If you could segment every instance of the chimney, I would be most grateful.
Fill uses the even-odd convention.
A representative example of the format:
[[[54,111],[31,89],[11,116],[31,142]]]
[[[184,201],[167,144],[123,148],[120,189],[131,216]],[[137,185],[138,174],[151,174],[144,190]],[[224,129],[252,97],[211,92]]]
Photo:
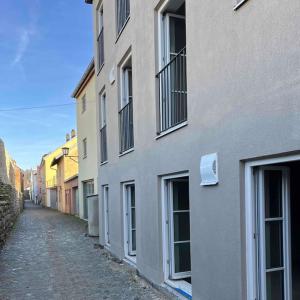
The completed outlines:
[[[66,142],[70,141],[70,134],[68,132],[66,135]]]
[[[76,132],[73,128],[71,132],[71,137],[72,139],[76,137]]]

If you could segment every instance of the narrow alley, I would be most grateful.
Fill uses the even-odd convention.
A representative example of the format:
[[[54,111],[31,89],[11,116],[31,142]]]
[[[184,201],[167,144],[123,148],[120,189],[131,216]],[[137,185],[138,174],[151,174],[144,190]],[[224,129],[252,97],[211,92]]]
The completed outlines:
[[[23,299],[129,299],[135,300],[140,299],[166,299],[144,281],[136,276],[135,272],[125,264],[121,264],[113,260],[106,251],[98,248],[97,239],[86,236],[86,224],[78,218],[66,215],[50,209],[45,209],[27,202],[26,206],[0,255],[0,300]]]

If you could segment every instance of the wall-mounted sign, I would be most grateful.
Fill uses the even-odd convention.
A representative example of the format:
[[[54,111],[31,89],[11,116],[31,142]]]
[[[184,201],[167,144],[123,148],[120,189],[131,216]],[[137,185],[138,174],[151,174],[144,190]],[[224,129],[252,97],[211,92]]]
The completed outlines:
[[[115,69],[113,66],[109,74],[109,81],[111,85],[115,82]]]
[[[218,160],[217,153],[213,153],[211,154],[205,155],[201,157],[200,166],[201,185],[204,186],[212,185],[216,185],[219,181],[218,176]]]

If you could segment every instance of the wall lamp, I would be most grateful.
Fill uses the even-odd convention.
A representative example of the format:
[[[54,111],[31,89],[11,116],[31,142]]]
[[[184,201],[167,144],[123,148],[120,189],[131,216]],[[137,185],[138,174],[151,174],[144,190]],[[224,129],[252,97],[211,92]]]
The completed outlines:
[[[76,158],[78,159],[78,156],[70,156],[69,154],[69,150],[71,150],[67,147],[63,147],[62,150],[63,155],[64,157],[68,157],[75,162],[78,163],[78,160],[73,159]]]

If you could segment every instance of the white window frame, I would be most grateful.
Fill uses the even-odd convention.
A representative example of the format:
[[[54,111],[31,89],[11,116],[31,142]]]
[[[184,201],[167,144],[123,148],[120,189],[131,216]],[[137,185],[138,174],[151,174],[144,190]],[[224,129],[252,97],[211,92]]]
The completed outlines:
[[[83,205],[83,212],[82,214],[84,218],[82,219],[88,220],[88,205],[87,201],[88,201],[87,197],[93,195],[95,191],[94,179],[93,181],[93,179],[89,179],[91,180],[82,181],[82,187]],[[87,217],[86,219],[85,218],[85,212]],[[86,193],[87,189],[89,191]],[[86,212],[85,210],[86,207]],[[85,204],[86,202],[86,206]]]
[[[134,263],[135,265],[136,261],[136,249],[134,252],[132,249],[132,245],[131,232],[132,228],[131,219],[131,207],[131,197],[128,197],[128,187],[132,186],[132,184],[135,188],[135,183],[134,181],[130,181],[122,184],[123,188],[123,217],[124,239],[124,248],[125,258]],[[136,194],[135,196],[135,209],[136,207]],[[137,232],[136,227],[135,228],[135,232]]]
[[[162,55],[161,56],[162,59],[161,64],[161,68],[162,68],[170,62],[170,58],[171,54],[177,54],[175,53],[171,53],[170,46],[170,17],[176,18],[179,19],[186,19],[186,17],[184,16],[172,13],[166,13],[166,14],[162,16],[162,31],[161,35],[162,39],[161,43],[162,47],[160,51],[161,51]]]
[[[129,94],[129,72],[131,72],[131,79],[132,77],[132,67],[130,68],[125,66],[131,58],[131,66],[132,64],[132,56],[130,52],[126,57],[123,63],[121,64],[120,69],[120,110],[126,106],[129,102],[131,100]],[[133,81],[132,84],[133,86]]]
[[[106,124],[107,126],[107,102],[106,93],[104,90],[100,95],[100,117],[101,115],[100,126],[101,126],[100,129],[102,129]]]
[[[165,13],[166,7],[169,3],[169,0],[167,0],[158,11],[158,36],[159,44],[158,42],[159,56],[159,71],[163,69],[170,61],[171,52],[170,51],[170,17],[182,19],[186,19],[186,16],[179,15],[172,13]],[[163,116],[161,112],[159,115],[160,132],[163,127]],[[161,100],[159,106],[159,111],[162,112],[163,110],[163,104]],[[169,105],[169,109],[168,114],[170,117],[171,113],[171,105]],[[169,123],[171,122],[171,118],[169,118]],[[171,90],[168,92],[171,93]],[[170,81],[169,84],[170,87]],[[170,75],[169,78],[170,80]],[[174,127],[169,127],[172,128]]]
[[[172,228],[172,219],[171,221],[169,215],[170,210],[169,205],[170,201],[169,191],[170,189],[169,184],[170,180],[177,179],[183,177],[187,177],[189,181],[189,173],[187,172],[177,174],[164,176],[161,179],[162,211],[162,232],[163,242],[162,240],[163,248],[163,263],[164,281],[168,283],[174,281],[168,277],[171,275],[174,279],[179,279],[185,277],[191,276],[191,272],[177,273],[182,276],[175,276],[172,273],[174,269],[174,260],[170,254],[174,252],[172,240],[173,240],[172,236],[173,236],[169,229]]]
[[[103,14],[104,13],[103,8],[103,3],[102,3],[98,6],[97,11],[97,28],[98,30],[97,35],[97,39],[100,34],[102,30],[104,25],[104,21]]]
[[[110,247],[110,229],[109,222],[110,216],[109,211],[110,213],[109,206],[109,186],[107,185],[105,185],[101,188],[103,188],[103,211],[104,219],[104,229],[105,245],[109,247]]]
[[[257,280],[256,281],[258,269],[257,268],[256,257],[257,253],[256,238],[256,221],[255,198],[255,182],[253,174],[254,167],[259,167],[284,163],[296,161],[300,161],[300,155],[291,155],[289,156],[275,158],[258,160],[245,163],[245,217],[246,227],[245,231],[246,241],[246,274],[247,288],[246,292],[247,296],[246,300],[251,300],[255,299],[258,291]],[[290,276],[288,280],[291,284],[291,274],[286,276]]]

